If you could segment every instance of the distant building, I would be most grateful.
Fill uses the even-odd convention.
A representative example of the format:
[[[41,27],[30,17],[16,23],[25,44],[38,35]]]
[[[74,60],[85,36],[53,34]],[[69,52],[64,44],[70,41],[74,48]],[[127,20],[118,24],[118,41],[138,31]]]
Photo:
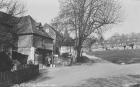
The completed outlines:
[[[58,54],[59,56],[60,52],[60,49],[62,44],[61,44],[63,41],[63,36],[59,33],[61,32],[59,32],[50,25],[46,23],[44,26],[44,30],[54,39],[54,54]]]
[[[60,54],[67,53],[72,53],[70,54],[75,55],[75,48],[74,50],[75,46],[75,40],[69,37],[68,37],[64,39],[62,45],[61,43]]]

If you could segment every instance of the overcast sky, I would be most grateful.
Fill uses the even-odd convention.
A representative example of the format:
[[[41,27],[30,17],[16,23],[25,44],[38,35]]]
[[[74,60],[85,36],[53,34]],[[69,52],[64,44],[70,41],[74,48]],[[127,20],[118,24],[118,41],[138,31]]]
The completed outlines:
[[[138,32],[140,33],[140,0],[122,0],[123,4],[122,4],[124,9],[125,21],[118,25],[116,25],[110,30],[105,33],[105,36],[106,38],[111,36],[112,35],[117,32],[120,33],[125,33]],[[43,24],[47,22],[48,23],[50,23],[52,18],[53,19],[56,15],[57,16],[59,9],[59,5],[58,0],[26,0],[27,7],[28,11],[27,14],[32,16],[37,22],[42,22]]]
[[[26,2],[25,2],[27,6],[27,11],[28,9],[27,14],[32,16],[36,21],[40,22],[44,23],[43,24],[47,22],[48,23],[50,23],[52,19],[56,16],[57,16],[59,9],[59,5],[58,0],[26,0]]]

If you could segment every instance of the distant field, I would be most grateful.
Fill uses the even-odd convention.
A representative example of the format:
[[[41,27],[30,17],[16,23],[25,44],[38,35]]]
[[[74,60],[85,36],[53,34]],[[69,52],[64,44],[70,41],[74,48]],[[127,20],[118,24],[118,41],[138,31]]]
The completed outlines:
[[[140,63],[140,49],[135,49],[133,50],[130,49],[126,50],[113,50],[99,51],[91,52],[87,54],[92,55],[96,55],[94,56],[99,57],[112,62],[115,63],[119,63],[117,64],[124,63],[130,64],[133,63]]]

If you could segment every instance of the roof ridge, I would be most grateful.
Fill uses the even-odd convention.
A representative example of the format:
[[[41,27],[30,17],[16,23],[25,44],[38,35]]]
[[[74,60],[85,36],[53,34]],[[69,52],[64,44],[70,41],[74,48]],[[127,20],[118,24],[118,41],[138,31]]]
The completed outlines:
[[[31,19],[32,19],[30,15],[24,17],[27,17],[27,19],[30,23],[31,31],[31,33],[35,33],[33,31],[33,27]]]

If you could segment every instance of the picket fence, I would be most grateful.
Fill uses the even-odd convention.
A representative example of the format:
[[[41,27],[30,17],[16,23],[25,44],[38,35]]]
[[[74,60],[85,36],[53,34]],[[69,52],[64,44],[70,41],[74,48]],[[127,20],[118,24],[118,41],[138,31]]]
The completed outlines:
[[[34,77],[36,77],[39,73],[39,66],[37,65],[30,65],[26,66],[22,67],[23,68],[15,71],[0,72],[0,82],[11,84],[17,84],[28,81],[29,80]]]

